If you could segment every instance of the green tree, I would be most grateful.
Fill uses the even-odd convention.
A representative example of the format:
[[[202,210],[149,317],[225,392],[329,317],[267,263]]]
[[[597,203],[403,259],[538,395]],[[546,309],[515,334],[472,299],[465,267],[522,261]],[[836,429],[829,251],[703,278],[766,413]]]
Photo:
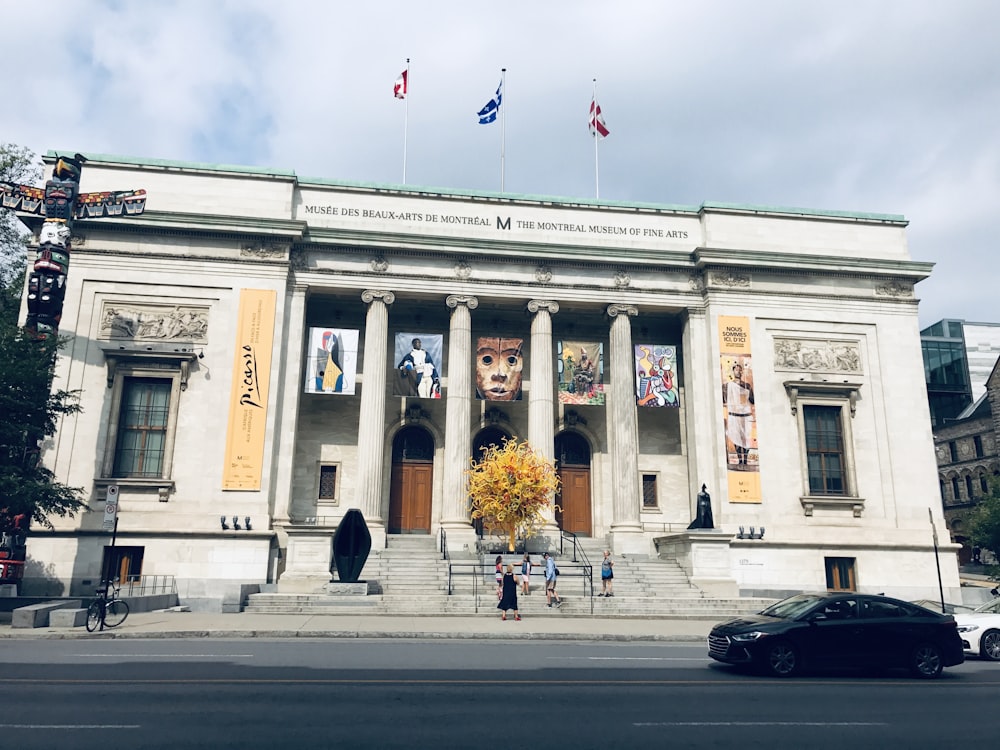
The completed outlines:
[[[995,478],[991,480],[989,494],[979,499],[976,505],[969,513],[968,520],[970,538],[975,545],[992,552],[1000,560],[1000,482]]]
[[[0,415],[0,526],[0,532],[9,530],[13,518],[21,515],[50,528],[49,515],[70,516],[83,507],[81,490],[57,482],[54,474],[39,462],[40,441],[54,434],[59,418],[79,411],[77,393],[53,388],[53,367],[64,340],[53,336],[39,341],[17,325],[26,264],[27,236],[13,212],[0,207]],[[36,183],[42,174],[31,151],[8,144],[0,144],[0,181],[28,184]]]

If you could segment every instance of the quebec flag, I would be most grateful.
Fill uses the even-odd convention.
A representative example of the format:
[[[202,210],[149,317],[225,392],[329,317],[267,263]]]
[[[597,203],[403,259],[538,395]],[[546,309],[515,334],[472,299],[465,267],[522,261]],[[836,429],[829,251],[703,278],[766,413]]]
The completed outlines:
[[[479,120],[479,124],[488,124],[492,123],[496,120],[502,100],[502,90],[503,82],[502,79],[496,90],[495,97],[490,99],[478,113]]]

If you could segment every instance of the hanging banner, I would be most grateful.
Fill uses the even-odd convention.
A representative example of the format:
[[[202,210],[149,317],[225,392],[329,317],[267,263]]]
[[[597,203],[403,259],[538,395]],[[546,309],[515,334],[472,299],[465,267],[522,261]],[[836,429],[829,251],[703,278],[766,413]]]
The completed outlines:
[[[271,358],[276,304],[275,291],[246,289],[241,291],[238,318],[225,458],[222,486],[223,490],[260,490],[261,484]]]
[[[679,407],[679,395],[676,383],[676,347],[663,345],[641,344],[634,346],[634,352],[636,383],[636,404],[641,407]]]
[[[557,341],[558,402],[564,404],[589,405],[605,405],[605,388],[603,378],[603,343],[579,341]]]
[[[511,401],[521,400],[522,382],[524,362],[523,357],[523,338],[488,337],[482,337],[477,340],[477,350],[475,368],[475,379],[478,400]]]
[[[419,398],[441,398],[440,375],[438,368],[440,364],[443,350],[443,336],[439,334],[422,334],[405,332],[395,334],[394,356],[398,377],[393,378],[393,391],[396,396]]]
[[[355,395],[359,331],[354,329],[345,329],[316,327],[309,329],[309,339],[306,370],[305,393],[311,393]]]
[[[722,388],[724,432],[727,462],[728,498],[730,502],[761,503],[758,448],[749,319],[741,316],[719,316],[720,364]]]

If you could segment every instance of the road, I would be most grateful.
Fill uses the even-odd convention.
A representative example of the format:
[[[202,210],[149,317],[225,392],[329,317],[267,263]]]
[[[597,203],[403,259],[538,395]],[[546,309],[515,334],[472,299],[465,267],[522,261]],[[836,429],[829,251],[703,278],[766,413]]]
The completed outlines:
[[[0,722],[0,747],[24,750],[59,747],[87,750],[91,748],[468,748],[537,747],[546,748],[737,747],[741,748],[948,747],[994,747],[1000,664],[970,661],[927,683],[901,673],[873,678],[852,674],[808,676],[790,680],[764,679],[710,661],[701,644],[587,642],[307,639],[251,639],[119,640],[41,640],[0,642],[0,684],[3,712]]]

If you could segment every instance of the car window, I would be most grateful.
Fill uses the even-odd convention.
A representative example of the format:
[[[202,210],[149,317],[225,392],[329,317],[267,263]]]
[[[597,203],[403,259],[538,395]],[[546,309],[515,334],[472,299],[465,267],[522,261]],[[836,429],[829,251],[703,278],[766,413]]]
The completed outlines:
[[[897,618],[915,615],[916,608],[909,608],[904,605],[888,601],[876,600],[866,600],[863,609],[863,616],[866,618]]]
[[[1000,598],[999,598],[980,606],[974,611],[978,613],[987,613],[1000,614]]]
[[[816,615],[823,615],[820,619],[833,620],[841,620],[854,619],[858,618],[858,610],[857,601],[853,599],[838,599],[826,603],[822,608],[817,611]]]
[[[794,618],[804,613],[823,600],[823,597],[805,594],[800,594],[788,598],[772,605],[762,610],[760,614],[783,618]]]

